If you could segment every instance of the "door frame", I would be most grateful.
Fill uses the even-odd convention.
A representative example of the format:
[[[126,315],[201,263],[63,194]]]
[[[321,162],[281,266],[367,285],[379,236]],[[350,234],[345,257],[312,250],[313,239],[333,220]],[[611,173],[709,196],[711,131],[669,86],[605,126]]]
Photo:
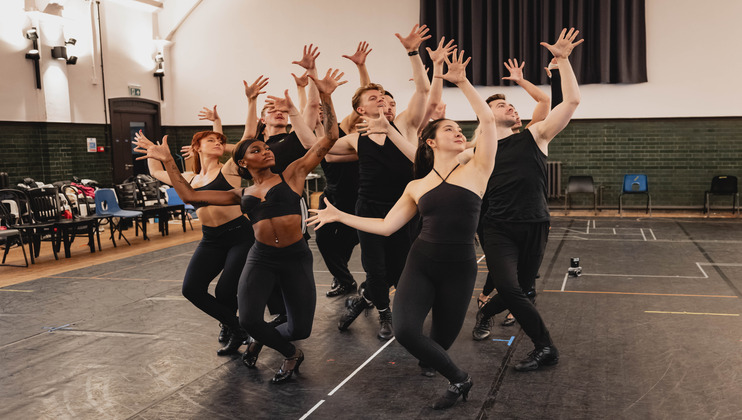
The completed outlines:
[[[121,174],[133,173],[133,166],[130,168],[120,168],[121,159],[117,159],[117,149],[113,143],[118,139],[124,139],[125,142],[129,142],[134,139],[129,139],[129,127],[122,127],[120,119],[121,114],[135,114],[151,116],[153,120],[153,127],[146,130],[145,135],[150,139],[155,140],[161,138],[162,132],[160,102],[145,99],[126,97],[109,98],[108,102],[110,115],[111,127],[111,152],[112,178],[114,183],[119,183],[124,181],[128,177]]]

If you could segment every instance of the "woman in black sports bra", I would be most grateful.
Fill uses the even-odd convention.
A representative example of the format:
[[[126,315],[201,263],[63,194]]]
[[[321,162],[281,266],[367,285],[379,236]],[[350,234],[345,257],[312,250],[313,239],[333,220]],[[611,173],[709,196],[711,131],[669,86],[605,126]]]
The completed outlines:
[[[182,294],[199,309],[221,322],[222,330],[219,336],[219,341],[226,344],[216,351],[218,355],[236,354],[247,337],[237,318],[237,293],[239,280],[243,265],[254,239],[252,227],[238,206],[220,206],[198,205],[196,211],[202,226],[202,239],[194,252],[187,268],[182,287]],[[220,131],[202,131],[194,134],[191,144],[190,152],[194,159],[193,171],[182,174],[196,191],[228,191],[241,186],[241,178],[237,172],[237,165],[231,160],[222,166],[219,160],[225,152],[226,138]],[[173,180],[163,168],[161,163],[153,159],[148,159],[149,170],[151,175],[162,182],[172,185]],[[208,290],[209,284],[221,272],[213,297]],[[140,132],[135,135],[135,143],[142,144],[151,142]],[[217,129],[219,118],[215,108],[210,113]]]
[[[270,171],[275,164],[275,157],[263,141],[254,139],[241,140],[235,147],[233,157],[241,177],[254,180],[254,185],[247,188],[228,191],[195,191],[180,175],[169,151],[165,136],[161,145],[146,145],[137,149],[149,157],[164,162],[179,194],[185,202],[226,206],[240,205],[250,218],[254,229],[256,242],[251,249],[241,277],[238,292],[240,325],[254,338],[242,358],[247,367],[254,367],[260,350],[264,344],[278,351],[286,358],[271,382],[281,383],[290,378],[304,360],[303,352],[294,346],[290,341],[307,338],[311,332],[316,301],[316,294],[312,268],[313,257],[302,234],[299,199],[303,191],[306,175],[317,166],[338,139],[338,126],[330,95],[341,82],[342,73],[329,69],[324,79],[318,80],[313,77],[319,90],[324,113],[327,117],[326,135],[321,139],[301,158],[290,164],[281,175]],[[263,314],[269,295],[277,283],[281,287],[289,321],[275,328],[264,321]],[[290,109],[289,116],[293,118],[301,116],[285,94]]]
[[[307,220],[318,228],[325,224],[338,221],[360,230],[381,235],[390,235],[402,227],[419,211],[422,221],[422,231],[412,246],[398,285],[394,301],[393,323],[395,337],[412,355],[419,359],[421,366],[432,367],[448,379],[450,383],[445,394],[433,404],[433,408],[440,409],[454,405],[460,395],[466,398],[473,383],[469,375],[454,364],[446,350],[452,345],[461,329],[472,294],[477,272],[474,238],[482,197],[485,191],[489,175],[493,170],[497,146],[494,114],[466,78],[465,67],[469,60],[463,61],[463,51],[459,56],[455,50],[453,63],[446,57],[448,71],[442,78],[456,84],[466,96],[480,121],[483,130],[474,157],[464,165],[458,165],[457,157],[466,147],[466,140],[455,121],[441,119],[428,123],[421,135],[415,161],[415,179],[408,184],[403,194],[384,219],[363,218],[338,211],[329,204],[327,210],[309,210],[318,214]],[[423,323],[431,309],[433,314],[430,337],[423,335]]]

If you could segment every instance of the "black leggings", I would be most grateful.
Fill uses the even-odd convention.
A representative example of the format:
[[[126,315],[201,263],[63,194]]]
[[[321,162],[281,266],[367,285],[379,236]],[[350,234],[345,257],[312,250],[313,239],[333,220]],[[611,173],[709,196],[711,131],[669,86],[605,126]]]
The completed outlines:
[[[484,315],[490,316],[509,309],[536,347],[551,346],[552,342],[547,328],[534,304],[526,293],[534,289],[536,276],[543,258],[549,231],[549,222],[529,223],[495,222],[485,222],[483,247],[489,271],[493,277],[497,293],[484,308]]]
[[[293,356],[296,350],[290,341],[308,338],[311,332],[316,303],[316,293],[312,267],[313,257],[306,240],[302,239],[284,248],[276,248],[256,241],[250,250],[240,280],[238,292],[240,324],[251,336],[261,343],[278,351],[287,358]],[[287,313],[288,321],[275,328],[264,321],[264,313],[266,305],[276,285],[280,287]]]
[[[318,248],[329,271],[339,284],[345,286],[352,286],[354,279],[348,267],[348,263],[352,255],[353,250],[359,242],[357,230],[338,222],[325,224],[323,228],[315,231],[315,237]],[[342,211],[353,214],[355,213],[353,206],[347,204],[342,200],[331,193],[325,192],[320,198],[319,208],[322,209],[326,208],[324,201],[325,196],[336,207]]]
[[[389,307],[389,288],[397,285],[402,272],[405,266],[405,261],[410,248],[410,223],[389,236],[382,236],[359,231],[358,235],[360,240],[362,265],[366,273],[365,290],[365,297],[373,302],[377,309],[383,310]],[[389,205],[359,198],[356,205],[356,215],[363,217],[384,218],[393,205]]]
[[[424,241],[418,238],[413,244],[396,291],[393,316],[394,336],[409,352],[423,363],[434,368],[451,382],[456,383],[464,381],[468,374],[454,364],[447,352],[461,330],[472,295],[477,273],[477,266],[474,244],[437,244]],[[423,326],[426,316],[432,310],[432,321],[430,337],[423,335]]]
[[[240,275],[250,248],[254,241],[254,233],[250,223],[243,215],[217,227],[202,226],[203,237],[193,254],[187,269],[182,287],[182,294],[199,309],[231,328],[238,328],[238,323],[236,315],[237,307],[237,292]],[[222,271],[215,290],[215,296],[209,295],[208,290],[209,284]]]

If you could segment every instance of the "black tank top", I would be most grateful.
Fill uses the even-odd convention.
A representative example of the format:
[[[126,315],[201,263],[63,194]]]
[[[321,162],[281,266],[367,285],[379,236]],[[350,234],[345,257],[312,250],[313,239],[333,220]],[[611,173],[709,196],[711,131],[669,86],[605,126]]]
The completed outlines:
[[[326,182],[325,193],[329,200],[342,211],[354,213],[355,203],[358,195],[359,177],[359,166],[358,161],[346,162],[327,162],[324,158],[321,163]],[[346,134],[341,128],[339,137],[344,137]]]
[[[382,203],[393,204],[400,198],[406,186],[413,178],[412,163],[394,144],[387,136],[383,145],[379,145],[365,135],[359,135],[358,142],[359,172],[359,198]]]
[[[263,201],[257,197],[243,193],[241,200],[241,209],[243,213],[247,214],[252,224],[262,220],[293,214],[302,215],[300,204],[301,196],[294,192],[286,182],[280,173],[281,182],[269,189]]]
[[[196,191],[208,190],[223,191],[229,191],[235,188],[227,181],[227,180],[221,171],[220,171],[216,178],[207,184],[203,186],[193,189]],[[193,204],[193,206],[196,210],[202,207],[208,206],[208,204]],[[191,183],[193,180],[191,178]]]
[[[305,155],[307,151],[301,143],[295,132],[290,133],[282,133],[269,137],[265,142],[273,152],[275,159],[275,166],[270,170],[274,173],[280,173],[284,172],[287,166]]]
[[[549,220],[549,215],[547,197],[547,172],[546,165],[547,157],[538,147],[530,131],[530,129],[499,140],[494,169],[488,183],[485,199],[488,203],[483,219],[491,221],[532,222],[543,222]]]
[[[434,168],[433,170],[443,180],[440,184],[427,192],[418,200],[418,208],[422,221],[422,228],[418,238],[427,242],[440,243],[473,244],[479,218],[479,212],[483,201],[476,193],[463,187],[445,182],[450,175],[443,179]],[[451,172],[458,168],[458,164]]]

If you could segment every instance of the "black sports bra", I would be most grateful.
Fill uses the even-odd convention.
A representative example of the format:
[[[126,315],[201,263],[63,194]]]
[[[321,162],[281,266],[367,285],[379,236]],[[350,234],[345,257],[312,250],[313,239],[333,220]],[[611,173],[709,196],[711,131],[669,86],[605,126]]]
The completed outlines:
[[[227,191],[233,190],[234,188],[227,180],[220,170],[216,178],[209,183],[203,186],[193,189],[196,191],[206,190]],[[208,206],[208,204],[192,204],[196,210],[202,207]],[[191,183],[193,180],[191,178]]]
[[[300,204],[301,196],[292,190],[285,181],[282,174],[279,175],[282,181],[268,190],[263,201],[259,198],[248,194],[244,194],[244,189],[241,201],[241,208],[243,213],[247,214],[253,225],[262,220],[293,214],[302,215]]]

